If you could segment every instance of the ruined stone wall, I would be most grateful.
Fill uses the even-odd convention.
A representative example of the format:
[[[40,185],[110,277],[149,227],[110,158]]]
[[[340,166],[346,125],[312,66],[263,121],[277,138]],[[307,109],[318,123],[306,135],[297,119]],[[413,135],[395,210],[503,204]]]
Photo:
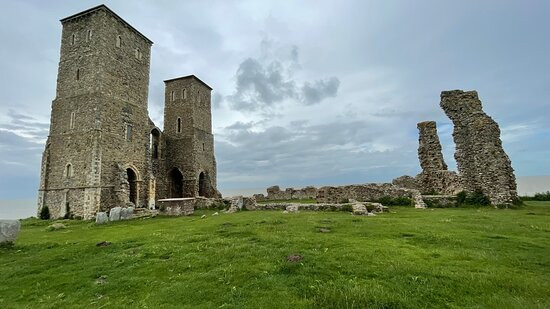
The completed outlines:
[[[489,197],[493,205],[503,205],[513,203],[517,198],[517,190],[515,178],[509,157],[503,150],[500,138],[500,130],[498,124],[490,117],[483,112],[481,102],[476,91],[453,90],[453,91],[442,91],[440,105],[446,114],[452,121],[454,125],[453,139],[456,145],[455,157],[461,178],[461,182],[464,189],[471,192],[479,190]]]
[[[317,194],[317,188],[310,186],[301,189],[287,188],[286,187],[285,191],[281,191],[280,187],[278,185],[267,188],[267,197],[264,199],[273,200],[279,200],[302,199],[308,199],[308,198],[312,199],[316,198]]]
[[[404,175],[399,177],[392,180],[392,184],[395,186],[403,188],[412,189],[418,189],[418,186],[414,177],[406,175]]]
[[[399,197],[407,197],[412,199],[416,207],[420,208],[424,207],[419,190],[400,188],[388,183],[376,184],[378,183],[372,183],[370,184],[351,185],[334,187],[335,186],[327,186],[319,188],[316,199],[318,203],[341,203],[347,200],[352,199],[360,201],[375,201],[383,197],[390,197],[394,198]]]
[[[419,143],[418,154],[422,171],[416,178],[416,183],[418,188],[422,194],[456,194],[461,190],[458,175],[454,172],[448,170],[442,154],[442,149],[437,132],[436,121],[426,121],[416,124],[419,131]]]

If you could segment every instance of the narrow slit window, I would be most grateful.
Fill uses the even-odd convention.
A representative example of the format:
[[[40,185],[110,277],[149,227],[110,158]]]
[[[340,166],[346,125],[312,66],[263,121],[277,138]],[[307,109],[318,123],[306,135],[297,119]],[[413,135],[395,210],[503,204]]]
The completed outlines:
[[[72,112],[70,118],[70,129],[74,129],[75,123],[75,112]]]
[[[76,72],[76,80],[80,80],[80,69],[77,69]]]
[[[176,96],[176,92],[174,91],[172,91],[171,94],[171,101],[175,101]]]
[[[92,37],[92,31],[90,28],[88,31],[87,29],[87,34],[86,39],[87,41],[91,41]]]
[[[205,151],[205,143],[202,143],[202,150]]]
[[[186,89],[183,89],[182,91],[182,95],[183,99],[187,99],[187,93]]]
[[[73,33],[71,39],[71,45],[74,45],[76,41],[76,34]]]
[[[181,118],[178,118],[177,121],[177,133],[181,133]]]
[[[65,173],[65,177],[67,178],[71,178],[72,177],[74,173],[72,163],[71,165],[70,163],[66,165]]]
[[[122,39],[120,35],[118,35],[116,39],[116,47],[120,48],[121,46]]]
[[[137,49],[135,51],[135,57],[136,59],[140,59],[140,51],[141,50]]]
[[[132,139],[132,125],[128,124],[126,126],[126,139],[127,141],[131,141]]]

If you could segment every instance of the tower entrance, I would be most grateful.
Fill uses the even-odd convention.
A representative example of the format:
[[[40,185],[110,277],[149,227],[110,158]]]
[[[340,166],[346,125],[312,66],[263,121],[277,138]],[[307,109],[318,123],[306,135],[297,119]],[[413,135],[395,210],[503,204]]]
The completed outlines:
[[[183,176],[181,172],[180,172],[178,168],[174,168],[170,171],[169,175],[169,179],[170,197],[173,198],[182,198],[183,196]]]
[[[128,168],[127,171],[127,177],[129,185],[129,201],[135,205],[136,207],[137,205],[137,176],[135,172],[130,168]]]

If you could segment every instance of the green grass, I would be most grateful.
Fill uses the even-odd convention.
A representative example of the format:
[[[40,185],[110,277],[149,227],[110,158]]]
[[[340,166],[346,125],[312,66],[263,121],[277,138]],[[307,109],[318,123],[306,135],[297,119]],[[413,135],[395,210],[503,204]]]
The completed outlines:
[[[286,199],[272,200],[268,200],[258,201],[259,204],[280,203],[295,203],[308,204],[312,204],[316,203],[316,200],[311,198],[305,198],[303,199]]]
[[[141,219],[100,226],[80,221],[63,221],[67,229],[47,232],[48,221],[25,220],[16,247],[0,249],[0,308],[29,307],[36,308],[99,307],[196,308],[299,308],[304,307],[327,308],[415,308],[419,307],[454,308],[550,308],[550,202],[527,202],[527,206],[514,210],[497,210],[492,208],[419,210],[402,207],[390,208],[395,212],[371,217],[358,217],[342,212],[305,212],[284,214],[280,211],[251,211],[213,216],[211,211],[201,211],[190,217]],[[287,262],[286,257],[293,254],[304,256],[300,262]],[[109,246],[97,247],[96,242],[111,241]],[[208,218],[200,219],[201,214],[207,214]]]

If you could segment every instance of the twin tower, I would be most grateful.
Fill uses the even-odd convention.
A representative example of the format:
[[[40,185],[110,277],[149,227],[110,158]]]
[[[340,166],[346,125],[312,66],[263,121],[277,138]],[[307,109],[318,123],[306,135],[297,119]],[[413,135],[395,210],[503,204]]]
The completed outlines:
[[[154,208],[157,199],[204,196],[211,197],[219,195],[216,186],[216,166],[211,119],[211,87],[193,75],[165,80],[164,130],[159,129],[150,119],[148,113],[148,94],[151,47],[154,43],[103,4],[60,20],[63,26],[57,83],[56,96],[52,103],[51,125],[42,160],[38,204],[38,211],[47,205],[53,217],[74,216],[86,219],[93,218],[98,211],[108,211],[111,207],[131,205],[137,207]]]

